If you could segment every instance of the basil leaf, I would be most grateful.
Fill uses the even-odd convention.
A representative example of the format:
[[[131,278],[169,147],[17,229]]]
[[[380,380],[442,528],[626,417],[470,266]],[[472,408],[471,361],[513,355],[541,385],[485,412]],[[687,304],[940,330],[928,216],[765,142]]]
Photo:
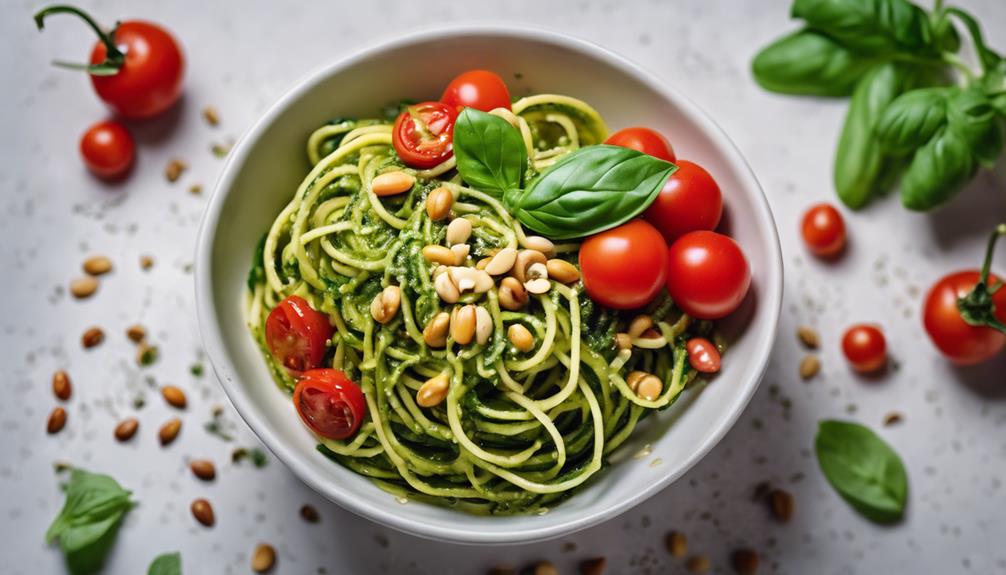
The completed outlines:
[[[173,552],[164,554],[157,556],[150,565],[148,569],[147,575],[182,575],[182,569],[181,556],[179,552]]]
[[[925,11],[906,0],[795,0],[791,13],[793,17],[803,19],[809,26],[834,38],[850,49],[879,55],[901,52],[917,56],[936,55],[930,21]]]
[[[982,90],[974,88],[959,91],[949,100],[947,116],[951,129],[967,141],[976,160],[981,164],[990,168],[994,166],[1003,146],[1002,124],[996,110],[987,96]]]
[[[877,137],[885,153],[902,154],[912,152],[929,141],[939,128],[946,124],[946,104],[948,88],[925,88],[905,93],[893,101],[883,113],[877,124],[876,131]]]
[[[889,523],[899,520],[903,515],[907,499],[907,475],[902,461],[892,448],[868,428],[855,423],[832,420],[820,421],[815,443],[815,448],[820,468],[831,485],[852,507],[872,521],[880,523]]]
[[[851,208],[859,208],[866,204],[874,193],[884,191],[878,187],[879,181],[878,176],[884,169],[885,159],[875,136],[875,127],[878,120],[887,107],[912,82],[912,71],[901,64],[886,63],[875,67],[863,77],[853,94],[839,141],[834,166],[834,183],[840,199]]]
[[[668,178],[678,168],[672,164],[628,148],[606,145],[597,145],[582,148],[564,157],[536,178],[512,206],[519,221],[527,227],[551,239],[562,240],[590,235],[616,226],[638,215],[650,205]]]
[[[752,71],[755,79],[764,89],[785,94],[827,96],[844,96],[850,94],[863,74],[874,64],[874,60],[856,55],[825,35],[810,30],[802,30],[779,39],[760,51],[753,60]]]
[[[954,130],[946,126],[938,131],[936,135],[916,152],[901,182],[901,199],[904,206],[910,209],[921,211],[929,210],[944,203],[956,195],[973,176],[978,169],[968,142]]]
[[[91,473],[75,468],[66,487],[66,502],[46,533],[46,542],[50,543],[57,539],[73,572],[93,570],[100,567],[113,542],[122,518],[133,504],[130,500],[131,492],[123,489],[115,480],[106,475]]]
[[[519,188],[523,174],[527,166],[527,151],[519,131],[502,118],[471,108],[465,108],[459,116],[454,126],[453,146],[458,171],[464,181],[477,189],[489,192],[500,198],[508,190]]]

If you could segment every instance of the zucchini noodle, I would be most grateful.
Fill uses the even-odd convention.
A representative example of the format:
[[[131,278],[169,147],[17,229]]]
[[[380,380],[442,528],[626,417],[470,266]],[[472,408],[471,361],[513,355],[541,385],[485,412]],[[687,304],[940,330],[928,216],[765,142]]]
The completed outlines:
[[[363,390],[368,413],[356,435],[341,441],[318,437],[320,452],[400,498],[450,506],[467,512],[488,514],[543,513],[597,475],[612,452],[629,438],[639,421],[673,404],[696,374],[685,361],[684,340],[712,334],[712,323],[690,320],[664,294],[642,311],[618,312],[592,302],[580,282],[564,284],[551,280],[551,288],[517,311],[502,308],[496,285],[485,293],[463,292],[455,305],[442,302],[434,285],[435,267],[422,256],[424,246],[444,244],[448,219],[432,221],[425,208],[428,194],[443,186],[453,193],[452,218],[465,217],[472,226],[467,267],[505,247],[520,249],[531,239],[498,199],[466,185],[457,173],[453,157],[432,168],[418,171],[404,166],[393,149],[391,121],[339,119],[317,129],[307,140],[307,155],[312,168],[262,239],[249,282],[246,319],[278,384],[291,391],[297,382],[269,352],[264,327],[270,312],[282,299],[296,294],[327,316],[334,329],[324,364],[342,371]],[[608,131],[599,114],[584,102],[565,96],[543,94],[517,100],[511,112],[498,112],[519,130],[528,152],[528,179],[579,147],[602,143]],[[444,348],[432,348],[424,342],[424,329],[436,315],[467,304],[479,304],[490,314],[493,330],[484,344],[460,345],[449,337]],[[412,190],[396,195],[378,197],[370,183],[379,173],[401,170],[417,178]],[[390,321],[379,323],[372,318],[371,303],[388,286],[400,287],[400,307]],[[444,400],[431,407],[421,407],[416,394],[426,381],[442,375],[450,382]],[[635,370],[655,375],[663,385],[654,399],[639,397],[628,380]],[[641,312],[652,317],[652,328],[628,339],[632,345],[619,349],[615,340]],[[519,323],[534,337],[534,347],[522,352],[507,338],[508,327]],[[578,266],[578,241],[556,245],[549,255]]]

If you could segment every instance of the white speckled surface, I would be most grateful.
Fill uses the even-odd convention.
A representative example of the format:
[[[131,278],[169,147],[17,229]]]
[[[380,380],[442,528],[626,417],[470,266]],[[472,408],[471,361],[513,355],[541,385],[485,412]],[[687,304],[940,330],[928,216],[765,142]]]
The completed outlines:
[[[0,562],[5,573],[60,573],[62,555],[42,543],[42,533],[63,502],[51,464],[60,459],[113,474],[141,503],[130,513],[107,565],[110,573],[141,573],[161,551],[181,550],[187,573],[246,573],[254,544],[267,540],[279,550],[278,573],[481,573],[492,565],[550,558],[567,574],[582,557],[607,555],[610,573],[684,572],[683,565],[663,551],[663,535],[672,528],[687,533],[691,550],[709,555],[717,572],[729,572],[728,553],[742,544],[762,552],[764,573],[1006,573],[1006,355],[980,368],[954,369],[937,355],[920,328],[919,309],[924,290],[947,270],[977,266],[986,231],[1006,214],[1004,187],[985,172],[951,208],[929,215],[907,213],[891,200],[849,218],[852,248],[839,263],[825,264],[805,256],[796,230],[799,214],[812,201],[831,200],[830,163],[845,103],[769,95],[755,86],[747,69],[759,46],[788,28],[786,1],[592,2],[513,1],[478,7],[443,1],[270,3],[231,0],[197,3],[90,2],[87,6],[100,18],[141,17],[164,23],[179,35],[189,58],[185,103],[171,117],[135,127],[140,162],[127,183],[109,187],[90,178],[77,159],[77,139],[86,126],[107,114],[82,76],[48,67],[51,57],[83,58],[92,42],[87,29],[67,18],[54,18],[40,36],[30,21],[34,2],[6,2],[0,10],[0,32],[8,44],[0,59],[4,88],[0,121],[6,136],[0,157],[0,262],[8,287],[0,322],[5,399],[0,406]],[[593,40],[636,61],[699,102],[738,143],[765,187],[780,227],[787,268],[786,299],[776,350],[765,382],[740,422],[719,446],[685,478],[641,507],[603,525],[567,538],[528,546],[482,549],[429,542],[385,530],[328,504],[273,460],[262,470],[228,463],[232,448],[257,443],[228,407],[238,440],[228,444],[201,429],[214,404],[227,404],[214,380],[188,373],[200,354],[190,270],[195,232],[205,198],[188,193],[191,183],[210,187],[221,165],[209,146],[238,136],[296,78],[362,43],[434,22],[503,19],[545,26]],[[817,421],[824,417],[848,417],[872,425],[901,452],[910,472],[910,505],[906,521],[897,527],[875,527],[855,515],[826,484],[810,451]],[[881,379],[864,380],[849,373],[837,345],[843,326],[862,319],[883,323],[898,367]],[[191,397],[180,439],[166,449],[157,445],[156,430],[173,413],[148,387],[146,378],[183,387]],[[91,301],[75,301],[64,292],[84,257],[107,253],[117,266]],[[48,380],[58,367],[69,370],[75,387],[65,431],[47,437],[44,421],[55,403]],[[823,373],[809,384],[799,381],[796,368],[803,352],[792,333],[803,322],[821,329]],[[778,525],[752,496],[756,484],[766,481],[792,491],[797,511],[790,525]],[[146,325],[161,350],[161,361],[140,371],[123,331],[135,321]],[[1006,2],[963,2],[983,19],[991,45],[1006,49]],[[195,497],[208,497],[216,508],[217,525],[209,530],[194,523],[187,506]],[[197,482],[185,468],[188,457],[210,457],[218,464],[218,479],[210,484]],[[142,423],[137,437],[125,446],[111,439],[116,420],[134,412]],[[178,184],[167,184],[161,172],[172,157],[184,158],[191,166]],[[106,328],[105,344],[82,351],[79,336],[91,324]],[[321,510],[321,524],[307,525],[296,513],[306,501]],[[219,107],[223,125],[211,129],[199,116],[207,103]],[[903,412],[903,424],[881,428],[885,412]],[[152,271],[139,271],[141,253],[157,258]],[[136,412],[132,398],[146,392],[146,406]],[[996,268],[1006,271],[1006,255],[999,254]]]

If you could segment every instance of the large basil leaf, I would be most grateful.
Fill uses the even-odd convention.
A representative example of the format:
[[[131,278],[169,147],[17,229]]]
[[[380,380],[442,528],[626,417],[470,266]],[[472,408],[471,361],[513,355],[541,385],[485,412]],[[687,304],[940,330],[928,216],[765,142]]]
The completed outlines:
[[[465,108],[459,116],[454,126],[453,146],[458,171],[464,181],[477,189],[488,192],[500,197],[509,190],[519,188],[523,174],[527,166],[527,151],[520,133],[503,118],[471,108]]]
[[[877,55],[902,52],[917,56],[936,54],[930,22],[926,12],[919,7],[906,0],[795,0],[792,10],[792,17],[803,19],[812,28],[819,30],[836,39],[849,48]]]
[[[820,421],[815,447],[819,465],[829,483],[850,505],[870,520],[882,523],[898,521],[903,515],[907,499],[908,484],[905,468],[899,456],[880,438],[869,429],[859,424],[833,420]]]
[[[911,210],[926,211],[940,205],[952,198],[974,175],[977,169],[977,164],[971,152],[968,141],[949,126],[945,126],[938,131],[934,137],[916,152],[901,182],[901,197],[903,205]]]
[[[993,167],[1003,147],[1002,123],[988,96],[979,88],[970,88],[958,92],[949,99],[947,116],[950,128],[967,141],[976,160],[987,167]]]
[[[878,185],[886,160],[875,136],[875,129],[877,122],[889,104],[912,83],[912,70],[903,65],[888,62],[875,67],[863,77],[853,94],[838,145],[834,168],[834,183],[840,199],[851,208],[859,208],[866,204],[874,193],[882,192]]]
[[[949,91],[947,88],[924,88],[905,93],[893,101],[884,112],[877,123],[876,134],[881,146],[886,153],[903,154],[912,152],[929,141],[939,128],[943,126],[947,118],[946,102]]]
[[[598,145],[582,148],[564,157],[534,180],[510,207],[523,225],[551,239],[562,240],[590,235],[616,226],[638,215],[650,205],[670,175],[678,168],[670,163],[628,148],[606,145]]]
[[[759,52],[752,62],[752,71],[755,79],[765,89],[780,93],[802,95],[831,96],[844,96],[850,94],[863,74],[874,64],[874,60],[856,55],[827,36],[813,31],[803,30],[780,38]]]

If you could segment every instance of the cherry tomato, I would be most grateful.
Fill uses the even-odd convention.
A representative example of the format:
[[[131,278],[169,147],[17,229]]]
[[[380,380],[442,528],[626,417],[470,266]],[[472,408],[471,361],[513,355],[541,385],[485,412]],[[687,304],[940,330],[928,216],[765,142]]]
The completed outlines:
[[[675,162],[675,155],[669,142],[663,135],[653,130],[642,127],[630,127],[618,131],[608,137],[603,143],[633,149],[669,162]]]
[[[326,316],[315,310],[300,296],[289,296],[280,302],[270,313],[266,321],[265,330],[266,342],[273,356],[295,375],[320,366],[324,358],[327,341],[331,338],[333,330]]]
[[[397,117],[393,131],[393,146],[404,163],[412,167],[422,169],[431,168],[450,158],[453,152],[452,144],[453,128],[458,112],[452,107],[439,102],[426,102],[410,106]]]
[[[741,249],[734,240],[724,235],[709,231],[695,231],[682,236],[670,246],[668,258],[667,288],[676,305],[689,315],[699,319],[718,319],[731,313],[739,307],[749,288],[751,279],[749,265]]]
[[[697,371],[704,373],[714,373],[719,371],[721,366],[721,357],[719,352],[714,345],[709,340],[702,338],[692,338],[686,342],[686,350],[688,354],[689,365]]]
[[[837,255],[844,248],[846,241],[846,230],[844,220],[840,212],[831,205],[826,203],[813,205],[805,214],[802,223],[802,234],[807,247],[815,254],[822,257],[831,257]]]
[[[938,281],[929,292],[926,298],[923,309],[924,326],[932,341],[942,353],[958,364],[967,365],[974,364],[990,358],[1000,352],[1006,345],[1006,335],[990,327],[968,325],[961,317],[957,304],[957,299],[970,293],[979,280],[980,274],[976,269],[949,274]],[[995,315],[999,321],[1006,323],[1006,288],[1001,288],[991,297],[995,308]],[[999,280],[990,274],[988,284],[993,285]]]
[[[328,368],[309,370],[303,374],[293,393],[293,403],[299,415],[306,426],[317,434],[327,438],[339,440],[352,436],[359,429],[367,410],[364,395],[359,386],[348,379],[342,371]]]
[[[670,177],[654,201],[644,213],[644,218],[655,226],[664,236],[669,243],[689,232],[700,230],[714,230],[720,221],[723,206],[721,193],[717,184],[710,174],[700,166],[687,160],[677,161],[678,169]]]
[[[135,156],[135,146],[133,138],[125,126],[116,121],[110,120],[92,125],[84,134],[80,141],[80,152],[88,169],[97,176],[108,179],[115,179],[124,176],[132,166]]]
[[[584,286],[590,298],[605,306],[618,309],[630,309],[642,306],[653,300],[661,290],[666,275],[667,263],[667,247],[659,232],[650,224],[643,220],[637,219],[589,237],[581,245],[579,259]]]
[[[882,368],[887,363],[886,341],[882,331],[873,325],[857,324],[849,328],[843,336],[842,345],[843,351],[847,359],[854,369],[861,373],[867,373],[874,372]]]
[[[499,107],[511,110],[510,94],[506,85],[500,76],[488,70],[470,70],[459,75],[450,82],[440,98],[442,102],[453,107],[459,112],[465,107],[471,107],[486,112]]]

